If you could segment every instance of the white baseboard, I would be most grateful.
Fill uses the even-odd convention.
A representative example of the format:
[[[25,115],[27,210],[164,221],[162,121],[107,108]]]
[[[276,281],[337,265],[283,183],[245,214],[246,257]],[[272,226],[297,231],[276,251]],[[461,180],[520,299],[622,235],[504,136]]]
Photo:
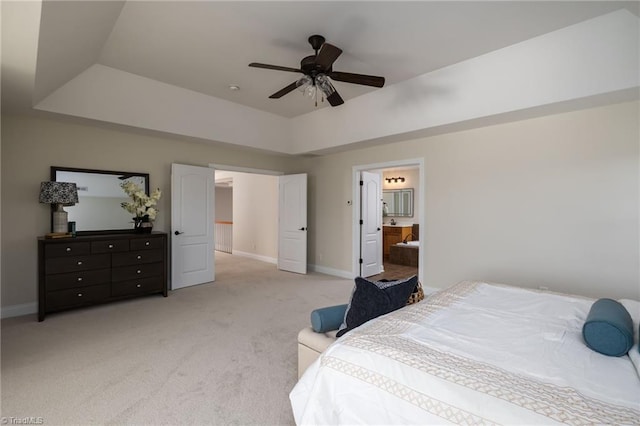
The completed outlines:
[[[37,302],[29,303],[8,306],[0,308],[0,318],[7,318],[25,315],[37,313]]]
[[[236,250],[232,250],[232,254],[257,260],[269,263],[276,264],[277,264],[277,259],[271,257],[260,255],[253,253],[245,252]]]
[[[308,267],[311,271],[316,272],[322,273],[328,275],[349,279],[353,279],[354,277],[353,273],[349,271],[339,270],[322,266],[310,264],[309,263]]]

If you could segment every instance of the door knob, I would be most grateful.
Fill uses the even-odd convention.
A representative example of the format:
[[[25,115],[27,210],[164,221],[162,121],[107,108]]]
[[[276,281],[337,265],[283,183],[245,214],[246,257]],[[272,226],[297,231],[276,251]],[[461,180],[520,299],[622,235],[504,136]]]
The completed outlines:
[[[303,227],[298,230],[304,231],[307,229],[304,227]]]
[[[184,232],[175,231],[174,234],[177,235],[183,234]]]

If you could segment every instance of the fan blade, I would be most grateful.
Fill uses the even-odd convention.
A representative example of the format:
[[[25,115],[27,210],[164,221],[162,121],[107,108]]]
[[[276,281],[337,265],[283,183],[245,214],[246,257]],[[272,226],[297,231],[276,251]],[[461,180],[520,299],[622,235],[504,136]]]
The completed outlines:
[[[337,91],[334,91],[333,93],[326,98],[330,105],[332,106],[336,106],[340,105],[344,103],[344,101]]]
[[[321,66],[324,70],[328,70],[332,65],[337,58],[341,55],[342,51],[341,49],[328,43],[324,43],[321,48],[315,60],[316,64]]]
[[[258,63],[250,63],[249,66],[252,67],[274,70],[293,72],[297,72],[301,73],[304,72],[300,69],[293,68],[280,66],[266,64]]]
[[[334,72],[328,73],[329,77],[336,81],[338,81],[356,84],[378,87],[383,87],[386,79],[382,77],[349,73],[333,71]]]
[[[274,99],[280,98],[285,95],[296,89],[297,85],[297,80],[289,85],[275,93],[270,96],[269,97],[269,98]]]

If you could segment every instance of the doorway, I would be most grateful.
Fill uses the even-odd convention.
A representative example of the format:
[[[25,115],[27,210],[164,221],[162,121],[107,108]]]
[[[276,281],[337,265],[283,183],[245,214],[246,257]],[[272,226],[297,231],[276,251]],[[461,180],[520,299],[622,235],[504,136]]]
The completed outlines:
[[[378,201],[381,213],[380,228],[379,272],[368,277],[373,280],[399,278],[417,274],[420,281],[424,281],[424,263],[425,231],[424,192],[424,159],[420,158],[390,162],[353,166],[353,175],[353,272],[355,276],[364,276],[361,260],[363,256],[363,232],[361,221],[371,210],[379,208],[362,194],[360,181],[367,172],[380,175],[381,187]],[[366,274],[371,274],[371,267]]]
[[[215,219],[215,251],[232,254],[233,246],[233,176],[221,177],[219,175],[214,178],[215,182],[215,198],[216,202]]]
[[[231,179],[233,185],[237,190],[232,192],[243,194],[238,185],[239,176],[245,176],[250,180],[257,176],[260,181],[270,180],[274,185],[264,187],[253,182],[245,187],[252,190],[244,208],[236,203],[235,195],[233,211],[243,213],[243,225],[238,224],[234,213],[230,225],[238,225],[240,233],[233,231],[232,254],[238,254],[279,265],[277,269],[301,273],[306,273],[306,232],[307,178],[306,174],[280,176],[285,174],[280,172],[211,164],[207,167],[190,166],[173,163],[172,168],[172,233],[177,237],[172,239],[172,289],[215,281],[216,248],[215,227],[215,178],[226,180],[227,178],[217,174],[227,172],[236,173],[236,177]],[[282,250],[282,238],[277,238],[287,231],[287,243],[294,240],[303,250]],[[207,239],[203,242],[197,241],[198,257],[194,260],[187,243],[192,241],[194,236]],[[206,271],[208,275],[193,280],[177,279],[187,275],[194,276],[194,269]],[[293,270],[282,264],[283,259],[303,266],[305,270]],[[281,227],[283,211],[290,220],[285,221],[296,228],[294,232],[290,232],[289,227]],[[184,220],[185,212],[203,219],[198,222],[191,220]],[[282,209],[282,187],[285,182],[289,184],[284,193],[286,200]],[[237,250],[239,240],[244,241],[245,251],[241,248]],[[272,206],[272,221],[267,213],[267,206]],[[252,219],[244,220],[247,215],[253,215]],[[290,233],[295,233],[296,238],[291,237]],[[293,252],[292,256],[287,256],[287,252]],[[197,181],[192,176],[200,177]]]
[[[254,259],[277,265],[278,249],[278,177],[276,173],[267,174],[262,171],[240,171],[223,169],[224,166],[215,166],[216,201],[216,215],[215,219],[216,239],[216,250],[214,254],[225,253]]]
[[[224,252],[275,264],[279,270],[305,274],[307,270],[307,174],[292,174],[286,175],[280,172],[219,165],[209,165],[215,169],[216,192],[227,193],[227,206],[219,209],[221,213],[227,212],[225,216],[215,217],[217,235],[224,233],[231,242],[224,247],[217,247],[217,252]],[[218,202],[224,202],[225,197],[219,197]]]

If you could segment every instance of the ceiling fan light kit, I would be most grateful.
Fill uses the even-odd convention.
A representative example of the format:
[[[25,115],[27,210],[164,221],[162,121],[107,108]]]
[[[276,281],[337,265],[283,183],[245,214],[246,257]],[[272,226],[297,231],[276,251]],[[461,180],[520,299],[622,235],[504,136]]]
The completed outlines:
[[[296,81],[296,88],[308,97],[315,100],[317,107],[317,99],[319,95],[322,102],[336,92],[335,88],[331,83],[327,75],[320,73],[315,76],[315,79],[305,74],[303,77]]]
[[[303,73],[302,77],[284,88],[273,94],[268,98],[277,99],[297,89],[316,101],[316,107],[319,94],[322,102],[326,98],[331,106],[342,105],[344,101],[331,82],[331,80],[376,87],[383,87],[385,81],[383,77],[332,71],[333,64],[343,51],[337,47],[325,42],[325,38],[320,35],[311,35],[308,40],[316,54],[303,58],[299,69],[259,63],[250,63],[249,66],[259,68],[290,72]]]

